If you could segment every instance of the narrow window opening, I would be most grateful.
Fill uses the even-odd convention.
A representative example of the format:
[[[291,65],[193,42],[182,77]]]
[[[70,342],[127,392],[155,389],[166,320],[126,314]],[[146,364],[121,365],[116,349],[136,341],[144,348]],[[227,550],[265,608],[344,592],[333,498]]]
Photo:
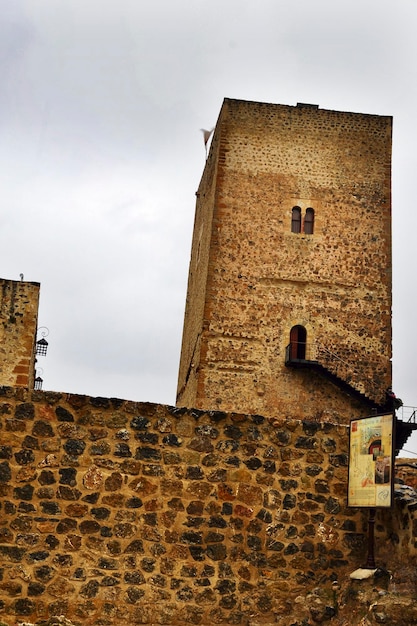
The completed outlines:
[[[292,327],[290,333],[290,355],[292,360],[294,359],[305,360],[306,356],[306,347],[307,333],[306,328],[300,325],[295,325],[297,326]]]
[[[296,233],[300,233],[301,231],[301,208],[297,206],[293,207],[292,211],[291,232]]]
[[[313,234],[314,230],[314,209],[312,208],[307,208],[306,211],[304,222],[304,233],[307,234]]]

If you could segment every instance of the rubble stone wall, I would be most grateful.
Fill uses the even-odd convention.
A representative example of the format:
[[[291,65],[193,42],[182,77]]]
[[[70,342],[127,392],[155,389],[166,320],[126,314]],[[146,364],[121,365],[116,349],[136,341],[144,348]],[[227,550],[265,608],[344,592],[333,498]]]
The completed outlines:
[[[327,409],[342,414],[349,423],[350,401],[329,390],[326,382],[311,369],[296,373],[284,365],[292,327],[303,326],[306,332],[306,359],[320,363],[376,403],[384,403],[386,389],[391,385],[391,117],[324,110],[314,106],[287,106],[226,99],[223,104],[209,155],[197,195],[196,218],[192,248],[177,401],[179,406],[271,415],[284,414],[299,419]],[[307,232],[303,221],[300,232],[292,232],[292,208],[299,207],[304,221],[308,211],[314,210],[314,233]],[[335,407],[328,407],[330,396]]]
[[[16,281],[0,279],[0,379],[3,385],[18,386],[33,388],[34,384],[35,348],[37,325],[39,294],[40,287],[39,283]]]
[[[13,625],[18,621],[39,622],[57,614],[82,624],[246,624],[271,623],[290,612],[295,599],[317,585],[326,586],[360,566],[366,555],[365,519],[360,512],[346,508],[348,434],[346,425],[181,409],[159,405],[2,387],[0,391],[0,621]],[[384,526],[378,523],[378,542],[401,549],[401,526],[384,534]]]

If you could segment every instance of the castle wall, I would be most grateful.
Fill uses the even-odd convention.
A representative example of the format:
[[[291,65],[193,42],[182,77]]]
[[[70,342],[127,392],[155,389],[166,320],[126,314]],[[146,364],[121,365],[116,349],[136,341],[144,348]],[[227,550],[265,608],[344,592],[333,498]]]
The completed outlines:
[[[19,621],[41,621],[52,615],[65,615],[76,623],[112,626],[118,624],[233,624],[286,623],[292,610],[303,610],[305,595],[318,585],[331,591],[334,580],[341,580],[363,563],[366,556],[366,526],[361,512],[346,508],[348,431],[347,425],[202,411],[109,399],[0,387],[0,488],[1,502],[0,549],[0,620],[11,625]],[[378,523],[377,532],[380,544],[415,557],[417,549],[410,545],[410,530],[404,530],[404,515],[393,517],[390,528]],[[407,543],[397,540],[406,532]]]
[[[37,325],[39,294],[40,285],[37,283],[0,279],[0,382],[4,385],[33,388],[34,384],[35,362],[35,348]]]
[[[204,286],[198,293],[189,289],[177,405],[273,415],[283,413],[299,418],[323,410],[323,398],[333,394],[333,388],[309,371],[295,373],[285,367],[285,352],[293,325],[305,326],[311,359],[319,359],[340,377],[378,404],[384,402],[384,392],[391,383],[391,254],[390,199],[391,118],[323,110],[311,106],[292,107],[231,100],[224,100],[207,165],[202,178],[197,205],[200,237],[209,239],[208,272],[199,278]],[[290,232],[292,207],[299,206],[304,220],[307,208],[314,208],[314,234]],[[199,343],[193,354],[192,376],[186,382],[184,374],[190,362],[190,318],[194,329],[199,325]],[[346,415],[353,409],[349,400],[336,394],[334,411]],[[189,276],[198,272],[196,244],[194,239]],[[212,182],[215,169],[216,194],[204,192]],[[204,315],[193,303],[205,298]],[[366,415],[370,405],[362,405]]]

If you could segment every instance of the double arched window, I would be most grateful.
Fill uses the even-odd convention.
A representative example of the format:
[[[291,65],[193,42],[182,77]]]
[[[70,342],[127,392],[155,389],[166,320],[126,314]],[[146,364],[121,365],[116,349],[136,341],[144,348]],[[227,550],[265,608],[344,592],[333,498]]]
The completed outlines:
[[[302,211],[299,206],[295,206],[292,210],[291,227],[291,232],[296,233],[313,234],[314,230],[314,209],[310,207],[306,209],[304,220],[302,220]]]

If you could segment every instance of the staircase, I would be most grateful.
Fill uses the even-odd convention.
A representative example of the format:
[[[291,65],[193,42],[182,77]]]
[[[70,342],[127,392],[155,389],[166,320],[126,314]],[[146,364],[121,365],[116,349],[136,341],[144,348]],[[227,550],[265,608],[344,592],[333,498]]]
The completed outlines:
[[[326,348],[322,346],[300,342],[291,342],[286,348],[285,365],[288,367],[310,369],[314,370],[345,392],[355,398],[368,403],[371,409],[375,409],[379,411],[389,410],[386,405],[381,405],[368,395],[362,392],[340,375],[337,373],[341,370],[347,371],[351,370],[351,366],[337,355]]]
[[[398,412],[395,442],[396,454],[401,450],[414,430],[417,430],[417,407],[401,406]]]
[[[396,457],[413,431],[417,429],[417,408],[411,407],[395,406],[389,397],[384,404],[380,404],[366,394],[360,391],[337,373],[339,369],[346,371],[351,370],[351,366],[325,347],[301,342],[291,342],[286,349],[285,365],[288,367],[310,369],[314,370],[353,397],[367,403],[372,411],[389,413],[399,409],[399,416],[396,416],[395,441],[395,453]]]

